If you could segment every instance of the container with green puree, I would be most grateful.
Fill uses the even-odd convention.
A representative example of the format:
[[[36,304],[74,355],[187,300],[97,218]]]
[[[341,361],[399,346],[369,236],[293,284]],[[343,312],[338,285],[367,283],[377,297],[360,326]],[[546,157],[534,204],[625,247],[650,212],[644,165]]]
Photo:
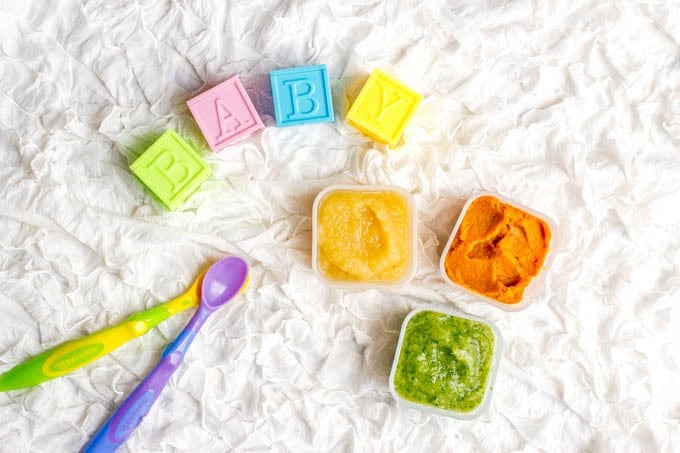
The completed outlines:
[[[404,321],[390,376],[390,390],[397,401],[404,405],[439,414],[465,419],[472,419],[482,414],[488,406],[501,353],[502,339],[498,330],[492,323],[466,315],[450,313],[434,308],[420,308],[411,312]]]

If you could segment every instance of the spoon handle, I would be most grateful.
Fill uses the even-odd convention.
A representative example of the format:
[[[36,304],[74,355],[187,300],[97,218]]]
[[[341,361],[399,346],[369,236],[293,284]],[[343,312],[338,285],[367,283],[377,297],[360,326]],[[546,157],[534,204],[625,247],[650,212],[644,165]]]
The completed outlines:
[[[94,452],[114,452],[131,435],[152,407],[174,372],[179,367],[188,348],[210,313],[200,305],[199,308],[188,324],[177,337],[163,352],[159,363],[125,400],[83,449],[83,453]]]
[[[62,344],[29,359],[0,375],[0,392],[13,390],[37,385],[47,381],[73,372],[108,354],[122,345],[144,334],[154,327],[174,314],[198,303],[198,295],[194,293],[188,292],[169,302],[135,314],[120,324]]]

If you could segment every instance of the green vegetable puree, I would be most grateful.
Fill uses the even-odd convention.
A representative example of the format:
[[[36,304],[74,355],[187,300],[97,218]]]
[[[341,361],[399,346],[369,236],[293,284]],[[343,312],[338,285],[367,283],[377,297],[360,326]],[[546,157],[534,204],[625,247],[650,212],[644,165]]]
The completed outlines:
[[[398,394],[409,401],[428,405],[447,410],[466,412],[474,410],[482,401],[486,390],[494,349],[494,334],[491,328],[480,322],[431,311],[423,311],[415,314],[409,321],[406,327],[394,379],[394,387]]]

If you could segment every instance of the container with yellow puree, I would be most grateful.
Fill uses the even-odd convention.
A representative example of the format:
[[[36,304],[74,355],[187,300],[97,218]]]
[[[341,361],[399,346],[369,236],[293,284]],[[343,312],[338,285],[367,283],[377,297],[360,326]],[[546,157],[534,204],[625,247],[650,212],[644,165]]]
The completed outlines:
[[[416,214],[413,200],[409,193],[397,187],[359,186],[333,186],[324,190],[316,197],[313,210],[313,264],[315,272],[326,284],[336,287],[379,287],[403,284],[410,280],[415,272],[416,248]]]

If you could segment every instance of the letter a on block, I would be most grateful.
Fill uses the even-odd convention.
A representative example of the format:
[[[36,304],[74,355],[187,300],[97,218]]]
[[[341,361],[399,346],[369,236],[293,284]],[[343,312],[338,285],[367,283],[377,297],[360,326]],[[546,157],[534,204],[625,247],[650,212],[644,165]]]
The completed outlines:
[[[375,115],[371,115],[371,118],[375,121],[379,123],[383,120],[383,117],[386,111],[391,108],[398,104],[402,99],[402,98],[399,92],[395,90],[391,90],[389,87],[382,83],[375,83],[380,88],[379,93],[379,99],[378,110]]]
[[[287,80],[282,83],[290,89],[291,103],[293,107],[293,112],[288,115],[288,120],[294,120],[303,119],[308,115],[316,113],[318,109],[318,103],[313,97],[315,93],[315,86],[307,79],[300,79],[296,80]],[[307,110],[303,109],[303,102],[307,102],[309,106]]]
[[[171,152],[162,151],[149,163],[149,167],[154,167],[157,171],[172,187],[171,192],[173,195],[177,190],[182,188],[189,177],[191,173],[188,167],[184,163],[178,162]]]
[[[215,98],[215,109],[218,120],[220,132],[217,138],[218,143],[231,137],[241,129],[245,125],[249,125],[253,121],[246,120],[242,123],[239,119],[228,107],[224,101],[219,98]],[[229,122],[231,122],[233,127],[230,127]]]
[[[263,128],[264,126],[244,87],[238,78],[235,76],[187,101],[187,104],[210,148],[216,152],[229,145],[233,145],[255,132]]]

